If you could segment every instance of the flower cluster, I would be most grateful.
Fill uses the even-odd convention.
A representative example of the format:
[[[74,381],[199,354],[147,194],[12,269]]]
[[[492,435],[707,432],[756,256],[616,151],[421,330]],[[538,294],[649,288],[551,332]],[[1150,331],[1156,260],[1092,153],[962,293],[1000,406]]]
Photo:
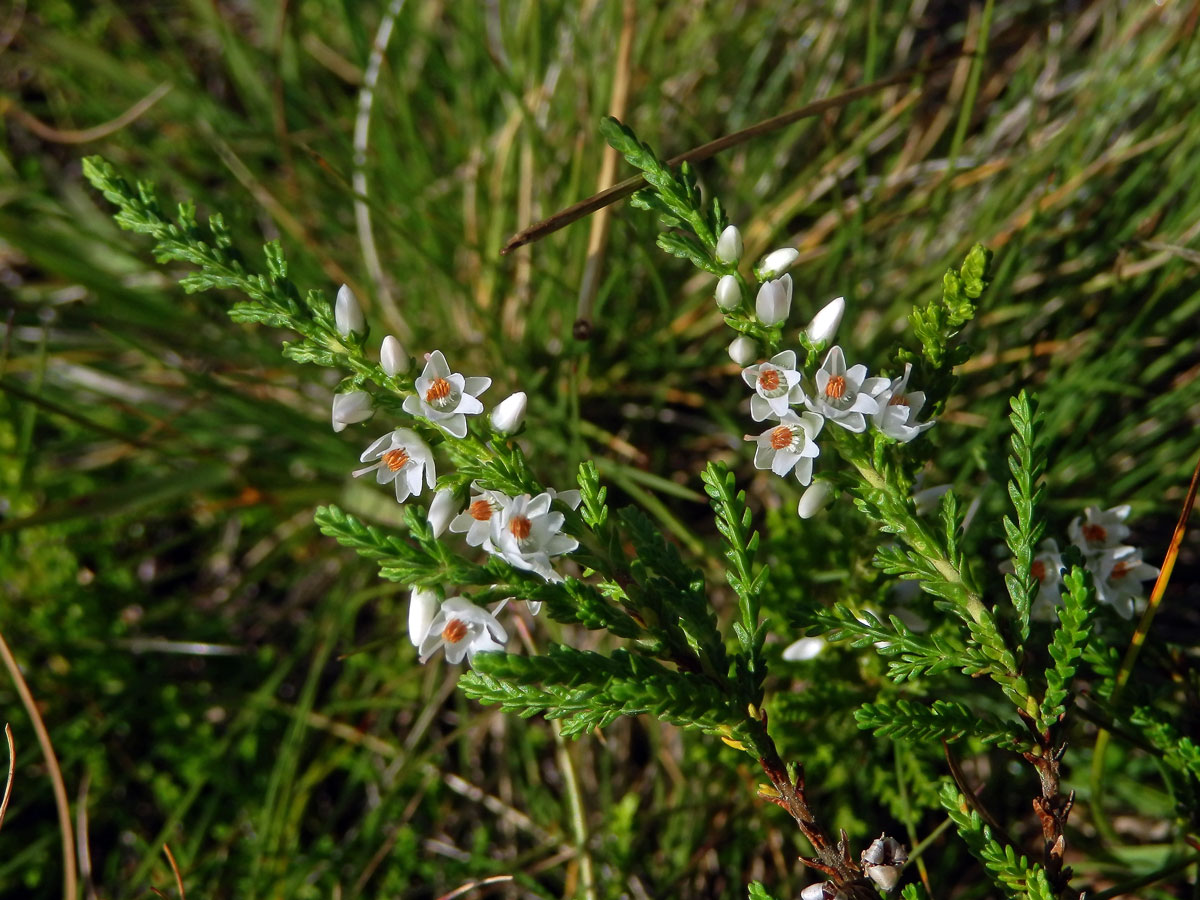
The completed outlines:
[[[1098,507],[1088,507],[1083,516],[1074,518],[1067,529],[1071,543],[1082,552],[1086,566],[1092,576],[1099,602],[1110,605],[1122,618],[1130,619],[1135,611],[1135,599],[1145,594],[1141,583],[1158,575],[1158,568],[1144,562],[1139,548],[1121,543],[1130,535],[1130,528],[1124,524],[1131,511],[1130,505],[1120,505],[1102,512]],[[1051,621],[1056,618],[1055,608],[1061,604],[1060,587],[1065,567],[1058,543],[1050,537],[1041,544],[1031,566],[1032,573],[1039,583],[1039,589],[1030,613],[1036,619]],[[1001,568],[1009,573],[1015,569],[1010,561]]]
[[[749,406],[754,422],[775,422],[768,430],[745,438],[756,443],[755,466],[783,476],[793,472],[802,486],[811,484],[814,460],[820,455],[816,439],[827,421],[860,434],[871,424],[879,432],[899,442],[909,442],[934,423],[916,421],[926,401],[923,391],[909,391],[910,364],[898,378],[869,377],[865,364],[848,366],[841,346],[833,346],[810,379],[798,366],[796,352],[788,349],[754,365],[758,345],[744,334],[730,344],[730,357],[743,367],[742,378],[753,391]],[[794,285],[786,270],[800,257],[797,250],[787,248],[769,253],[754,270],[760,284],[755,303],[755,316],[765,327],[783,323],[790,312]],[[818,312],[804,331],[809,346],[818,348],[833,339],[845,309],[844,298],[836,298]],[[723,275],[716,288],[717,305],[727,313],[738,309],[743,301],[737,275]],[[719,238],[716,257],[729,266],[736,262],[743,246],[737,227],[728,226]],[[804,519],[812,516],[832,498],[829,486],[814,486],[799,503],[798,512]]]
[[[575,510],[581,501],[579,491],[548,492],[511,496],[473,484],[474,493],[464,510],[459,507],[452,488],[438,490],[428,508],[427,519],[435,539],[447,531],[465,534],[467,543],[501,559],[516,569],[533,573],[552,583],[564,580],[553,568],[552,559],[576,550],[579,541],[563,532],[565,513],[551,509],[555,501]],[[439,601],[437,592],[414,586],[409,611],[409,634],[424,663],[441,647],[450,663],[473,659],[476,653],[503,649],[508,634],[495,617],[507,600],[490,612],[458,595]],[[446,439],[466,439],[469,417],[481,414],[485,408],[479,397],[492,385],[490,377],[465,376],[452,370],[441,350],[428,353],[423,371],[412,381],[415,392],[404,397],[403,411],[438,428]],[[436,464],[432,449],[413,428],[399,427],[371,442],[359,459],[367,465],[352,472],[356,478],[373,473],[379,485],[393,485],[397,502],[404,503],[437,483]],[[333,429],[339,432],[374,415],[371,393],[358,389],[335,395],[332,410]],[[528,398],[520,391],[500,402],[488,417],[492,434],[503,438],[521,429]],[[353,293],[343,285],[335,303],[335,324],[340,336],[360,340],[366,333],[365,319]],[[389,378],[408,372],[411,362],[399,341],[390,334],[381,342],[380,367]],[[536,615],[540,604],[529,602],[530,611]]]

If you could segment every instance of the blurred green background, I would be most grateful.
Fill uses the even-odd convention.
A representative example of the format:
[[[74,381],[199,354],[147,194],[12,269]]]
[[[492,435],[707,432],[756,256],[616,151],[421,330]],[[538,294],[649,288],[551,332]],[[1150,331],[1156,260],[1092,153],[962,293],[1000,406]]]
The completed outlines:
[[[709,279],[655,249],[653,219],[623,203],[613,208],[586,342],[571,336],[589,243],[586,220],[506,258],[497,251],[511,233],[595,191],[603,148],[596,126],[627,79],[629,123],[665,156],[937,56],[978,51],[874,95],[752,141],[698,167],[746,237],[747,255],[797,245],[795,325],[838,294],[849,303],[840,338],[852,357],[883,367],[913,304],[937,297],[942,274],[978,240],[995,251],[995,281],[967,338],[977,351],[938,427],[928,484],[951,482],[981,510],[970,537],[986,577],[996,579],[1008,397],[1024,386],[1039,392],[1048,421],[1051,534],[1089,505],[1134,504],[1135,540],[1159,563],[1195,460],[1200,402],[1197,271],[1200,255],[1199,5],[1185,3],[715,2],[417,2],[403,3],[381,59],[362,174],[369,230],[356,223],[353,138],[363,82],[386,4],[327,1],[8,2],[0,19],[0,625],[51,733],[73,810],[84,897],[176,895],[161,844],[170,843],[192,898],[439,897],[475,880],[508,875],[485,896],[575,897],[581,872],[565,771],[577,778],[601,897],[736,897],[752,877],[789,899],[811,880],[794,861],[806,849],[781,812],[756,799],[749,760],[718,743],[639,719],[564,746],[549,725],[477,709],[454,692],[455,670],[439,660],[421,668],[405,635],[407,592],[317,534],[311,512],[329,501],[384,525],[400,520],[388,493],[349,480],[361,448],[389,425],[374,421],[334,435],[328,421],[335,376],[281,359],[280,334],[227,321],[228,296],[185,294],[138,237],[121,232],[81,176],[81,156],[101,153],[129,176],[156,181],[161,198],[224,213],[240,248],[257,267],[263,240],[281,238],[301,290],[353,285],[379,338],[396,332],[414,355],[441,348],[456,370],[494,378],[489,403],[520,389],[532,398],[524,444],[545,483],[567,488],[579,460],[595,458],[616,502],[639,502],[691,553],[713,545],[697,474],[710,458],[728,461],[765,513],[770,546],[828,596],[884,591],[868,562],[877,540],[846,502],[803,530],[793,513],[797,492],[755,471],[739,436],[753,428]],[[859,839],[899,819],[923,839],[945,819],[932,799],[941,753],[905,760],[856,731],[837,699],[816,691],[781,736],[829,819]],[[49,780],[29,720],[8,677],[1,679],[0,719],[11,722],[18,752],[14,794],[0,837],[0,897],[61,897],[60,837]],[[1109,786],[1133,855],[1074,861],[1102,885],[1105,864],[1159,860],[1172,804],[1134,757]],[[1195,653],[1196,541],[1188,541],[1159,625],[1185,673]],[[937,897],[985,895],[978,869],[942,838],[927,855]],[[532,619],[528,641],[585,639]],[[1000,794],[994,805],[1028,821],[1028,801]],[[893,764],[893,778],[868,777],[856,758]],[[617,60],[624,26],[633,45],[627,70]],[[1081,813],[1079,845],[1095,850]],[[779,666],[780,692],[799,670]],[[728,608],[718,575],[713,603]]]

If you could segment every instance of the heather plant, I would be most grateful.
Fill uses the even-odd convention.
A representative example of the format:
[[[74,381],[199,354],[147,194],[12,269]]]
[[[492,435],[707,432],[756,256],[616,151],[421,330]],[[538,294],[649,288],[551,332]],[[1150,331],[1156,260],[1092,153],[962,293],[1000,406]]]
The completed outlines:
[[[0,656],[0,723],[11,722],[13,744],[0,747],[0,896],[106,898],[746,897],[1193,896],[1196,877],[1196,543],[1170,527],[1184,508],[1200,392],[1194,243],[1200,214],[1192,11],[1180,4],[704,4],[487,3],[79,4],[48,0],[0,13]],[[506,256],[545,217],[633,173],[637,195]]]
[[[1159,574],[1127,540],[1129,505],[1090,509],[1070,524],[1067,551],[1046,535],[1043,441],[1037,399],[1023,389],[1010,400],[1009,509],[996,529],[971,521],[975,506],[952,488],[917,490],[920,474],[937,450],[923,438],[954,393],[954,369],[971,359],[964,333],[989,285],[990,252],[976,244],[958,269],[946,272],[940,295],[911,310],[907,328],[879,364],[849,364],[836,335],[851,328],[844,297],[820,304],[804,328],[793,327],[795,248],[783,247],[746,266],[743,237],[716,199],[705,200],[690,166],[671,169],[627,127],[611,118],[602,126],[607,139],[646,179],[631,204],[658,216],[660,248],[715,277],[715,302],[735,335],[728,352],[749,389],[748,413],[765,431],[746,435],[755,468],[774,475],[772,491],[796,504],[795,518],[773,517],[769,543],[728,467],[711,461],[701,475],[723,546],[722,561],[690,561],[637,506],[612,507],[596,465],[584,461],[573,486],[549,485],[538,473],[538,447],[521,439],[529,398],[521,390],[486,409],[489,375],[462,375],[436,348],[415,361],[395,335],[374,341],[357,299],[345,284],[335,294],[295,287],[279,243],[265,246],[265,274],[258,274],[234,251],[219,214],[201,225],[190,202],[167,217],[149,184],[130,185],[102,158],[85,160],[86,177],[117,207],[121,227],[152,236],[158,262],[191,264],[181,283],[190,291],[233,289],[246,296],[228,310],[232,320],[294,331],[282,354],[296,362],[331,368],[342,376],[329,399],[333,431],[378,436],[362,450],[354,477],[370,476],[403,506],[403,528],[379,527],[330,504],[315,513],[321,531],[378,565],[381,578],[409,586],[408,635],[423,665],[442,650],[449,665],[468,664],[457,685],[467,697],[523,717],[544,715],[566,738],[603,730],[621,716],[645,715],[719,739],[761,768],[758,797],[785,810],[812,849],[801,861],[818,877],[800,892],[804,900],[869,897],[896,889],[920,851],[885,833],[856,847],[845,829],[836,833],[808,794],[803,756],[784,756],[775,737],[815,695],[829,699],[833,681],[822,660],[844,645],[866,673],[880,657],[871,700],[847,706],[858,726],[921,757],[931,745],[947,748],[936,794],[962,840],[1003,895],[1044,900],[1085,894],[1067,861],[1075,791],[1062,775],[1078,729],[1075,691],[1081,678],[1090,683],[1088,720],[1144,744],[1156,733],[1175,784],[1194,786],[1200,767],[1187,739],[1162,747],[1172,723],[1166,704],[1122,702],[1116,626],[1139,610],[1149,622],[1144,586]],[[833,604],[819,603],[788,543],[803,540],[807,523],[842,497],[855,508],[854,526],[877,541],[871,562],[884,576],[868,595],[847,584]],[[1042,831],[1041,852],[1027,854],[979,801],[950,745],[967,755],[992,746],[1030,773],[1030,814]],[[519,653],[505,624],[515,606],[602,641],[551,643]],[[1007,562],[989,565],[967,541],[968,527],[1005,534]],[[772,669],[799,661],[818,684],[789,690]],[[767,645],[772,620],[808,636],[777,652]],[[723,617],[706,573],[716,570],[737,601]],[[870,803],[854,808],[867,835],[887,829]],[[908,878],[902,893],[912,900],[938,888]],[[769,897],[769,889],[755,882],[751,897]],[[1196,813],[1180,797],[1185,822]]]

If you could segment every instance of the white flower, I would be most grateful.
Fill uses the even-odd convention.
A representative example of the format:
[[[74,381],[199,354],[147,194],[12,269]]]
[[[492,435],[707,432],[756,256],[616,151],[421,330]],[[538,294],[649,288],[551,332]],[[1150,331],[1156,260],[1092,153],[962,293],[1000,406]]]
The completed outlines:
[[[1046,539],[1041,544],[1031,564],[1031,573],[1038,582],[1039,588],[1031,607],[1031,616],[1037,621],[1055,621],[1057,617],[1056,609],[1061,605],[1060,585],[1062,580],[1061,575],[1064,564],[1056,540]],[[1000,565],[1001,571],[1010,574],[1015,572],[1015,564],[1010,560]]]
[[[367,420],[374,414],[371,395],[365,391],[357,390],[344,393],[334,394],[332,406],[332,427],[335,432],[341,432],[350,424],[354,424]]]
[[[490,542],[491,519],[511,503],[511,499],[499,491],[485,490],[473,483],[473,488],[479,492],[471,497],[468,507],[451,521],[449,525],[450,531],[454,533],[465,533],[467,544],[474,547],[481,546],[490,553],[492,549]]]
[[[842,427],[853,432],[863,432],[866,427],[865,415],[872,415],[879,411],[879,405],[873,395],[886,388],[890,382],[885,378],[867,378],[867,369],[861,363],[847,369],[844,356],[840,346],[834,346],[829,352],[821,368],[815,374],[816,395],[810,398],[806,391],[803,401],[812,411],[832,420]]]
[[[745,368],[742,372],[743,380],[756,392],[751,398],[751,415],[754,421],[763,421],[772,416],[778,418],[788,411],[790,404],[802,402],[804,393],[800,387],[802,375],[796,368],[796,353],[789,350],[775,355],[770,361]]]
[[[814,440],[821,430],[824,422],[821,416],[807,411],[798,415],[790,411],[780,418],[780,424],[758,436],[747,439],[757,441],[754,463],[758,469],[769,469],[782,478],[794,469],[798,481],[804,485],[810,484],[812,473],[813,459],[819,455],[819,449]]]
[[[343,284],[338,291],[335,303],[335,325],[339,333],[344,337],[349,336],[352,332],[365,333],[366,329],[365,319],[360,306],[354,294],[348,286]]]
[[[415,381],[416,394],[406,397],[402,408],[411,414],[425,417],[458,438],[465,437],[467,432],[465,416],[479,414],[485,409],[476,396],[487,390],[491,383],[491,378],[481,376],[464,378],[461,374],[452,373],[441,351],[435,351],[429,355],[427,363],[421,375]]]
[[[761,282],[777,278],[789,269],[801,255],[796,248],[782,248],[768,254],[755,269],[755,274]]]
[[[820,511],[831,503],[834,498],[833,488],[827,481],[821,480],[813,483],[804,491],[798,503],[797,511],[800,518],[809,519],[813,517]]]
[[[742,300],[742,293],[736,277],[732,275],[724,275],[718,281],[715,291],[715,297],[718,307],[726,311],[734,310],[741,306]]]
[[[747,366],[757,358],[757,346],[754,340],[744,335],[740,335],[731,342],[728,348],[728,354],[735,363],[741,366]]]
[[[813,318],[805,330],[809,341],[815,344],[832,340],[841,322],[845,308],[845,298],[839,297],[825,305]]]
[[[414,646],[419,647],[427,635],[439,603],[439,598],[433,590],[413,586],[411,593],[408,615],[408,629],[410,640]]]
[[[388,376],[394,376],[399,373],[407,371],[411,362],[405,349],[398,339],[391,335],[386,335],[382,341],[380,354],[381,366]]]
[[[1144,596],[1144,591],[1140,582],[1157,577],[1159,569],[1143,561],[1141,551],[1133,547],[1124,546],[1105,550],[1088,560],[1088,567],[1093,575],[1098,601],[1111,605],[1122,618],[1130,619],[1134,612],[1134,598]]]
[[[805,661],[813,659],[822,652],[826,645],[826,641],[820,637],[805,637],[794,642],[782,651],[782,658],[787,661]]]
[[[895,839],[881,834],[861,855],[860,859],[863,869],[870,879],[885,891],[890,891],[897,883],[901,870],[908,859],[906,850]]]
[[[552,500],[551,494],[544,492],[532,498],[527,494],[515,498],[496,515],[491,518],[490,539],[491,551],[516,568],[537,573],[548,581],[558,582],[564,579],[551,568],[549,558],[573,551],[578,547],[578,541],[560,532],[566,517],[562,512],[550,511]]]
[[[373,442],[360,457],[361,462],[375,461],[370,465],[353,472],[355,478],[375,470],[379,485],[394,482],[397,501],[402,503],[411,496],[418,496],[422,490],[422,476],[431,490],[436,482],[435,466],[432,452],[416,433],[407,429],[399,428]]]
[[[454,510],[454,491],[448,488],[437,491],[427,513],[427,522],[430,526],[434,537],[440,537],[445,531]]]
[[[793,289],[791,275],[784,275],[780,278],[767,281],[761,285],[756,298],[756,314],[758,318],[764,325],[772,326],[782,322],[787,318],[791,306]]]
[[[737,226],[729,225],[722,232],[717,241],[715,252],[717,259],[721,262],[727,264],[734,264],[738,262],[743,252],[743,239]]]
[[[494,431],[502,435],[508,435],[517,431],[523,422],[525,416],[527,401],[527,395],[523,392],[516,392],[505,399],[495,407],[490,415],[490,422]]]
[[[1120,547],[1122,541],[1130,535],[1130,529],[1124,523],[1131,511],[1131,505],[1120,505],[1101,512],[1098,507],[1088,507],[1083,518],[1077,517],[1073,519],[1068,528],[1068,533],[1073,544],[1086,554],[1093,554]]]
[[[924,393],[919,391],[907,392],[907,384],[911,371],[911,364],[906,364],[903,376],[892,380],[875,398],[879,406],[878,411],[872,415],[873,424],[880,432],[901,442],[909,442],[923,431],[931,427],[935,422],[916,423],[915,420],[923,407],[926,399]]]
[[[446,600],[432,620],[419,648],[420,660],[423,664],[440,648],[444,647],[446,659],[451,664],[460,663],[465,655],[471,663],[478,652],[502,651],[507,638],[507,632],[494,616],[486,610],[461,597],[451,597]]]

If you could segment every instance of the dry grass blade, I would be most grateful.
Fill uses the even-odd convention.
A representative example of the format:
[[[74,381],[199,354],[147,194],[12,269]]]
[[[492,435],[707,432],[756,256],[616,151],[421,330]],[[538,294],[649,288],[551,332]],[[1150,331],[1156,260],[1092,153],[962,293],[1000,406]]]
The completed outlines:
[[[172,89],[172,85],[164,82],[120,115],[108,122],[84,130],[61,130],[48,125],[26,112],[9,100],[0,105],[0,109],[13,117],[25,127],[43,140],[54,143],[79,144],[95,141],[108,136],[130,124],[146,112]]]
[[[10,800],[15,771],[15,749],[10,725],[5,724],[5,734],[8,748],[9,762],[8,772],[3,797],[0,801],[0,828],[2,828],[7,808]]]
[[[173,872],[175,879],[180,900],[186,900],[186,894],[184,889],[182,877],[178,866],[171,850],[168,844],[164,843],[163,850],[167,858]]]
[[[803,106],[795,110],[767,119],[741,130],[704,144],[667,160],[667,165],[674,167],[686,162],[698,162],[759,136],[788,126],[802,119],[814,116],[937,69],[964,54],[956,53],[952,57],[927,65],[910,68],[894,75]],[[634,193],[647,183],[640,175],[625,180],[541,221],[511,237],[501,249],[501,255],[506,255],[526,244],[539,240],[596,211]]]
[[[501,875],[499,876],[492,876],[478,881],[470,882],[438,898],[438,900],[452,900],[472,890],[490,885],[509,882],[513,880],[513,876],[509,875]]]

